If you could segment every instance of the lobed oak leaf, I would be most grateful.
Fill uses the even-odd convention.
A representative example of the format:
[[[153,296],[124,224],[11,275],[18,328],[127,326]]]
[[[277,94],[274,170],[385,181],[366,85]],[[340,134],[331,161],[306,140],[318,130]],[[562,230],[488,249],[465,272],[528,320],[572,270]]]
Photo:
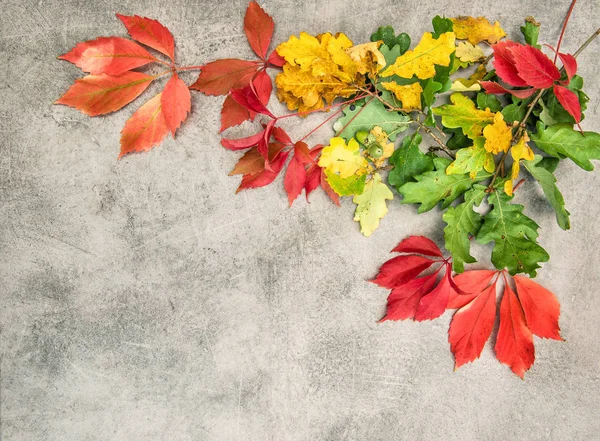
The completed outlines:
[[[469,42],[460,42],[456,48],[456,56],[460,61],[464,62],[471,63],[475,62],[485,57],[483,50],[479,46],[475,46]]]
[[[436,243],[424,236],[411,236],[403,240],[390,252],[407,253],[414,253],[437,257],[443,257],[442,253]]]
[[[443,125],[448,128],[461,128],[464,134],[473,139],[483,134],[484,127],[494,122],[495,113],[488,110],[480,110],[475,107],[475,103],[467,97],[459,93],[455,93],[450,96],[451,104],[443,105],[432,109],[434,114],[441,116]]]
[[[175,46],[174,39],[170,31],[163,25],[159,21],[145,17],[136,16],[128,16],[117,14],[116,15],[124,24],[132,38],[137,41],[158,51],[167,56],[174,62],[174,50]]]
[[[138,109],[127,121],[121,133],[121,151],[119,157],[120,158],[127,154],[135,152],[148,151],[161,142],[170,131],[165,119],[162,108],[162,93],[159,93]]]
[[[234,59],[221,59],[209,63],[203,66],[200,74],[195,83],[190,86],[190,89],[197,90],[208,95],[224,95],[228,93],[233,89],[237,89],[245,87],[251,82],[261,65],[255,61],[250,61]]]
[[[54,103],[63,104],[77,109],[90,116],[104,115],[120,109],[135,99],[148,87],[155,77],[138,72],[126,72],[118,76],[103,74],[86,76],[80,79],[76,79],[75,82],[65,94]]]
[[[384,55],[378,50],[382,43],[381,41],[377,41],[373,42],[353,46],[346,50],[352,60],[356,63],[358,72],[363,75],[368,74],[373,77],[386,66],[386,60]]]
[[[526,131],[519,140],[511,149],[511,154],[513,161],[510,178],[505,182],[504,187],[505,193],[511,197],[513,193],[513,181],[518,177],[520,170],[520,161],[523,160],[530,161],[534,159],[534,154],[532,150],[528,145],[530,139]]]
[[[539,49],[526,45],[515,45],[509,49],[513,56],[515,66],[519,76],[527,85],[539,89],[543,89],[551,87],[556,80],[560,79],[560,74],[557,68],[552,61],[543,53]]]
[[[558,322],[560,314],[560,305],[554,294],[527,277],[517,275],[513,277],[515,282],[518,298],[523,309],[525,315],[527,326],[533,334],[543,338],[553,339],[562,341]]]
[[[395,97],[402,103],[402,108],[407,111],[415,110],[419,110],[422,108],[421,103],[421,94],[423,90],[422,86],[418,82],[407,85],[399,85],[394,81],[380,83],[384,88],[394,93]]]
[[[338,173],[342,179],[350,177],[354,175],[364,175],[369,165],[366,159],[360,154],[360,147],[356,139],[351,139],[347,145],[343,138],[339,137],[335,137],[330,140],[330,144],[323,149],[318,164],[322,167],[333,173]]]
[[[163,89],[161,101],[162,110],[166,123],[174,138],[176,131],[185,120],[191,110],[191,99],[190,92],[184,81],[180,79],[176,72],[171,77]]]
[[[368,237],[378,228],[380,220],[387,214],[388,210],[386,200],[392,200],[394,196],[388,186],[381,181],[381,176],[376,172],[371,179],[366,184],[362,193],[354,195],[353,201],[357,206],[355,211],[354,220],[360,222],[361,232],[364,236]]]
[[[274,29],[274,21],[255,1],[251,1],[248,6],[244,20],[244,29],[248,42],[253,50],[261,59],[265,59],[271,40]]]
[[[116,37],[100,37],[94,40],[78,43],[72,50],[65,54],[57,58],[68,61],[74,64],[85,72],[96,75],[99,74],[118,75],[130,70],[143,66],[158,60],[142,47],[133,41],[124,38]]]
[[[485,150],[493,154],[497,154],[501,152],[506,152],[510,148],[512,137],[512,128],[507,125],[501,112],[496,112],[493,123],[486,126],[483,130],[483,134],[485,141],[484,146]]]
[[[453,22],[453,29],[457,39],[465,39],[474,45],[484,41],[486,41],[491,44],[497,43],[502,38],[506,36],[505,32],[501,27],[499,22],[497,20],[493,25],[484,17],[480,17],[476,18],[472,17],[458,17],[449,19]]]

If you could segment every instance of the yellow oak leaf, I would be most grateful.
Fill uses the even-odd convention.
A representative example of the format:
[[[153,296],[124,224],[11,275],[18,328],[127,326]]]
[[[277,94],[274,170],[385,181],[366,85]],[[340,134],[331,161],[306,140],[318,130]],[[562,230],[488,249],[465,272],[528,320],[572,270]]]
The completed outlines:
[[[485,142],[484,146],[487,151],[493,154],[497,154],[501,152],[507,152],[510,147],[512,136],[512,129],[505,123],[504,118],[501,112],[496,112],[493,123],[486,126],[483,130],[483,135],[485,138]]]
[[[386,66],[385,56],[378,50],[383,41],[374,42],[357,45],[346,50],[352,60],[357,64],[358,72],[364,75],[368,74],[373,77]]]
[[[394,74],[404,78],[412,78],[414,74],[420,79],[427,79],[435,76],[435,65],[445,66],[449,66],[450,62],[450,56],[455,50],[455,36],[453,32],[447,32],[440,35],[438,39],[434,39],[431,33],[426,32],[417,46],[412,50],[408,51],[396,59],[393,65],[384,70],[380,76],[387,77],[394,75]]]
[[[484,169],[491,174],[495,169],[494,156],[483,148],[483,138],[478,138],[473,146],[466,148],[459,149],[456,155],[456,159],[446,168],[446,174],[450,175],[455,174],[464,174],[468,172],[471,179],[474,179],[481,170]]]
[[[491,44],[495,44],[502,38],[506,36],[505,32],[500,26],[499,22],[497,20],[493,25],[484,17],[480,17],[478,18],[461,16],[456,18],[451,19],[454,25],[453,29],[457,39],[467,40],[474,45],[483,41],[486,41]]]
[[[485,76],[487,73],[486,67],[482,64],[481,64],[474,73],[470,75],[468,79],[464,78],[458,78],[452,83],[451,90],[456,92],[473,91],[478,91],[482,88],[479,83]]]
[[[510,179],[505,182],[504,189],[507,195],[512,196],[513,192],[513,181],[518,177],[520,170],[520,160],[534,160],[534,153],[527,143],[530,139],[526,131],[523,136],[519,140],[511,149],[511,154],[513,161]]]
[[[456,55],[461,61],[466,62],[475,62],[480,59],[485,57],[483,50],[479,46],[475,46],[469,42],[459,42],[456,48]]]
[[[423,90],[419,82],[408,85],[399,85],[394,81],[381,83],[384,88],[394,93],[397,99],[402,102],[402,106],[404,110],[421,110],[421,94]]]
[[[339,174],[340,178],[347,178],[353,175],[367,174],[369,165],[367,161],[360,153],[360,146],[357,141],[353,138],[346,144],[343,138],[339,137],[330,138],[330,144],[322,150],[318,165],[328,171]]]
[[[461,128],[465,135],[474,140],[483,133],[484,127],[494,122],[495,113],[488,110],[480,110],[475,107],[475,103],[467,97],[459,93],[455,93],[450,96],[451,104],[448,104],[433,108],[433,113],[442,117],[442,122],[445,127],[452,128]]]
[[[393,154],[395,150],[393,142],[389,142],[388,135],[380,126],[376,126],[369,132],[374,136],[376,141],[383,149],[383,153],[380,157],[373,160],[373,162],[377,168],[383,166],[386,160]]]
[[[355,213],[354,220],[360,222],[361,228],[361,233],[365,236],[369,236],[378,228],[380,220],[387,214],[388,210],[386,200],[393,200],[393,194],[386,184],[382,182],[381,176],[376,172],[372,179],[366,183],[364,190],[360,195],[355,195],[353,201],[357,206]]]

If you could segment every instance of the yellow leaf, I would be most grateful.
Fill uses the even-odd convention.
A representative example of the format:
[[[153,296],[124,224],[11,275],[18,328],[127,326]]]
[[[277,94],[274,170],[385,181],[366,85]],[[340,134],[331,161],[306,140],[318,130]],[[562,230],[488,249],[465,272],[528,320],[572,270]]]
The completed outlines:
[[[506,194],[512,197],[513,189],[513,181],[518,177],[520,170],[520,160],[534,160],[534,153],[527,143],[530,139],[526,131],[518,142],[511,148],[511,153],[513,160],[510,179],[505,182],[504,187]]]
[[[483,134],[485,138],[485,142],[484,146],[487,151],[493,154],[497,154],[501,152],[506,152],[510,147],[512,136],[512,129],[505,123],[504,118],[501,112],[497,112],[494,117],[494,120],[492,124],[486,126],[483,130]]]
[[[369,74],[373,77],[386,66],[385,56],[378,49],[382,43],[380,40],[375,42],[367,43],[354,46],[346,50],[350,57],[357,65],[359,74]]]
[[[387,90],[393,92],[397,99],[401,101],[403,109],[407,111],[421,109],[421,94],[423,90],[419,82],[408,85],[399,85],[394,81],[390,82],[384,82],[380,84]]]
[[[475,62],[480,59],[485,57],[483,50],[479,46],[475,46],[469,42],[459,42],[456,48],[456,55],[461,61],[466,62]]]
[[[507,35],[500,25],[497,20],[493,25],[484,17],[475,18],[473,17],[459,17],[451,19],[454,25],[453,29],[457,39],[466,39],[472,44],[476,44],[486,40],[489,44],[494,44]]]
[[[433,113],[442,117],[442,122],[445,127],[452,128],[461,128],[465,135],[474,140],[483,133],[484,127],[493,122],[495,113],[485,110],[476,109],[474,102],[465,96],[459,93],[455,93],[450,96],[450,100],[452,104],[448,104],[433,108]]]
[[[334,173],[338,173],[341,178],[347,178],[353,175],[357,175],[366,174],[368,167],[368,163],[364,157],[360,154],[360,147],[357,141],[353,138],[346,144],[343,138],[339,137],[335,137],[330,140],[330,144],[323,149],[319,160],[318,165]]]
[[[354,196],[353,201],[357,206],[355,213],[354,220],[360,222],[361,228],[361,233],[365,236],[369,236],[378,228],[380,219],[384,217],[388,211],[386,200],[393,200],[393,194],[386,184],[382,182],[380,175],[376,173],[371,180],[366,183],[364,190],[362,194]]]
[[[451,90],[456,92],[473,91],[479,91],[481,88],[479,81],[483,79],[487,72],[485,65],[480,65],[477,69],[468,79],[464,78],[458,78],[452,83]]]
[[[484,169],[491,174],[495,169],[494,157],[483,147],[482,137],[478,138],[473,146],[466,148],[462,148],[458,150],[455,161],[450,164],[446,170],[446,175],[469,173],[471,179],[474,179],[481,170]]]
[[[412,78],[414,74],[420,79],[427,79],[435,76],[435,65],[449,66],[450,62],[450,56],[455,50],[455,36],[453,32],[442,33],[438,39],[434,39],[431,33],[426,32],[417,46],[412,50],[408,51],[396,59],[395,63],[384,71],[381,75],[383,77],[388,77],[395,74],[404,78]]]
[[[376,126],[369,132],[374,136],[377,143],[383,148],[383,152],[382,156],[373,160],[373,162],[377,168],[383,166],[386,160],[393,154],[395,150],[393,142],[389,142],[388,135],[380,126]]]

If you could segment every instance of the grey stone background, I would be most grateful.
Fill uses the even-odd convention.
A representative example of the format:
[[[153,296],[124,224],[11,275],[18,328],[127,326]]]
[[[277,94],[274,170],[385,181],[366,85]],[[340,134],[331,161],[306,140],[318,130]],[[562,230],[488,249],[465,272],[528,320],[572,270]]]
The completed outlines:
[[[0,148],[1,436],[6,441],[167,440],[600,440],[599,256],[600,173],[587,173],[566,162],[556,172],[572,218],[572,231],[561,232],[539,188],[529,180],[516,195],[541,227],[540,241],[553,258],[540,271],[538,281],[554,291],[562,303],[561,326],[566,342],[535,340],[537,361],[523,382],[495,360],[490,343],[478,361],[455,372],[446,334],[451,314],[433,322],[375,324],[384,311],[387,292],[368,283],[393,246],[408,234],[424,234],[440,241],[442,224],[438,210],[417,217],[414,207],[393,203],[379,230],[369,239],[360,236],[350,199],[337,208],[320,191],[288,208],[281,180],[267,188],[234,194],[240,178],[227,176],[239,155],[220,148],[218,130],[221,99],[193,94],[193,112],[175,140],[170,139],[151,152],[117,160],[120,129],[134,110],[158,90],[159,84],[116,115],[91,119],[67,107],[51,105],[81,73],[74,67],[55,58],[81,41],[104,35],[127,35],[114,13],[140,14],[156,18],[173,30],[180,64],[200,64],[222,57],[251,57],[242,29],[246,1],[159,1],[3,0],[0,16]],[[276,21],[275,43],[300,32],[344,31],[356,42],[364,42],[379,25],[391,24],[418,39],[435,14],[485,16],[499,20],[513,38],[526,15],[534,15],[542,24],[542,40],[555,45],[569,1],[401,1],[262,1]],[[578,59],[591,101],[583,127],[600,131],[598,66],[599,40]],[[598,27],[598,0],[580,0],[574,12],[562,46],[572,52]],[[299,138],[324,117],[314,115],[301,123],[285,121],[292,138]],[[326,141],[331,131],[325,128],[309,140],[313,143]],[[486,267],[489,248],[475,248]],[[247,126],[229,132],[233,136],[251,132]],[[273,99],[271,105],[279,113],[284,109]]]

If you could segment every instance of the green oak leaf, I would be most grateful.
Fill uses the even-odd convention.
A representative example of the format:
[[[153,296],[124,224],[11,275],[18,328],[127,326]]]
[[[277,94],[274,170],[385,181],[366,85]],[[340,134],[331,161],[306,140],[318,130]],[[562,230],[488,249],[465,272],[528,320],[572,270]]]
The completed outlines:
[[[383,183],[379,174],[375,173],[372,179],[367,182],[362,193],[354,196],[353,201],[357,206],[355,213],[354,220],[360,222],[361,228],[361,233],[365,236],[369,236],[379,227],[379,222],[388,212],[386,200],[392,200],[394,196],[392,192],[385,183]]]
[[[416,133],[409,137],[403,138],[402,146],[394,151],[392,155],[389,159],[389,163],[395,167],[388,173],[388,183],[398,189],[407,182],[411,181],[415,175],[421,174],[425,172],[433,170],[433,155],[422,153],[419,148],[422,138],[420,134]]]
[[[492,112],[496,112],[501,111],[502,105],[498,99],[495,95],[489,95],[482,92],[477,94],[476,100],[478,109],[483,110],[489,109]]]
[[[432,19],[432,23],[434,31],[432,34],[433,38],[438,39],[440,35],[444,33],[453,31],[453,23],[450,19],[444,18],[438,15]]]
[[[504,119],[507,124],[517,121],[521,121],[524,117],[527,111],[527,106],[528,100],[522,100],[512,96],[512,103],[504,107],[501,112],[503,115]]]
[[[398,132],[406,131],[411,123],[411,118],[404,114],[397,112],[390,112],[386,108],[378,99],[373,99],[362,106],[354,106],[354,109],[350,106],[343,110],[344,115],[336,121],[333,127],[336,132],[340,132],[335,136],[340,136],[348,141],[360,130],[369,131],[376,126],[380,126],[384,132],[388,134],[390,141],[394,141]]]
[[[421,204],[418,210],[418,214],[431,210],[436,206],[438,202],[442,202],[442,208],[446,208],[456,199],[471,188],[475,182],[479,182],[488,178],[490,174],[482,171],[472,180],[468,174],[458,175],[450,175],[446,174],[446,169],[451,162],[448,158],[437,157],[433,160],[435,170],[427,172],[414,176],[417,182],[409,182],[401,186],[398,190],[404,197],[402,204],[417,203]]]
[[[473,139],[481,135],[485,126],[489,124],[493,123],[495,114],[489,111],[476,109],[474,102],[466,96],[460,93],[453,93],[450,97],[451,103],[433,108],[433,113],[442,117],[442,123],[445,127],[452,128],[461,128],[466,135]]]
[[[325,169],[325,173],[327,181],[333,190],[340,196],[360,195],[364,191],[367,174],[359,175],[353,175],[347,178],[342,178],[337,174]]]
[[[485,138],[483,137],[479,137],[475,139],[475,145],[467,148],[459,149],[456,154],[456,159],[450,164],[446,170],[446,173],[451,175],[468,173],[473,180],[482,169],[483,169],[490,173],[494,172],[495,168],[494,156],[484,148]]]
[[[565,204],[563,196],[556,185],[557,178],[546,168],[539,163],[544,159],[539,155],[535,155],[534,159],[529,161],[522,161],[523,164],[528,171],[539,183],[547,199],[555,210],[558,225],[564,230],[568,230],[570,226],[569,212],[565,208]]]
[[[445,248],[452,254],[453,266],[455,272],[464,272],[464,263],[473,263],[477,261],[470,254],[470,240],[469,235],[476,236],[482,224],[482,216],[473,210],[473,206],[479,206],[486,194],[486,186],[475,184],[472,189],[466,192],[464,196],[464,202],[454,207],[450,207],[443,215],[443,219],[447,224],[444,230]]]
[[[524,26],[520,27],[520,29],[524,37],[526,44],[535,47],[539,49],[541,46],[537,44],[539,34],[540,24],[533,19],[533,17],[528,17]]]
[[[469,147],[473,145],[473,140],[469,138],[463,133],[462,129],[458,128],[454,129],[443,127],[444,132],[451,136],[446,143],[447,147],[453,150]]]
[[[488,203],[494,207],[484,216],[484,221],[476,237],[477,241],[483,244],[494,242],[491,260],[495,267],[499,269],[507,268],[511,275],[519,273],[527,273],[531,277],[535,277],[540,262],[545,262],[549,260],[549,254],[536,242],[539,226],[531,219],[523,214],[523,205],[509,203],[512,198],[501,191],[495,191],[488,195]]]
[[[531,138],[539,149],[552,156],[559,158],[568,157],[580,167],[587,171],[591,171],[595,168],[589,159],[600,159],[600,134],[593,132],[580,132],[576,130],[569,124],[557,124],[546,128],[543,123],[538,122],[537,127],[537,133],[531,135]]]
[[[411,40],[409,35],[405,33],[401,33],[396,36],[394,30],[392,26],[383,26],[378,28],[376,32],[372,34],[370,38],[372,42],[378,41],[382,41],[386,46],[390,48],[394,48],[398,47],[399,56],[403,54],[410,48]]]

